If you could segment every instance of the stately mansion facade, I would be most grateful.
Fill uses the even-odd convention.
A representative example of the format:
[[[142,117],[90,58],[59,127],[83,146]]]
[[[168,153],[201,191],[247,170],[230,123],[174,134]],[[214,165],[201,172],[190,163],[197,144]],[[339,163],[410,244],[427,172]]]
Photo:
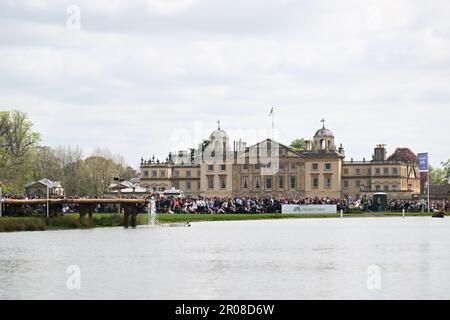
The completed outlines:
[[[401,199],[410,199],[420,194],[420,179],[417,164],[398,161],[387,161],[386,145],[376,145],[371,161],[352,161],[345,161],[345,152],[342,146],[336,147],[334,134],[323,125],[315,134],[312,140],[307,141],[305,150],[299,151],[270,139],[267,139],[249,147],[242,141],[236,141],[231,145],[228,135],[220,126],[213,132],[203,147],[196,150],[192,149],[169,154],[165,161],[141,159],[140,172],[140,185],[152,192],[160,192],[170,189],[181,189],[187,196],[220,197],[247,196],[255,197],[270,196],[281,198],[318,197],[340,198],[350,196],[354,198],[366,194],[370,196],[376,192],[386,192],[390,198]]]

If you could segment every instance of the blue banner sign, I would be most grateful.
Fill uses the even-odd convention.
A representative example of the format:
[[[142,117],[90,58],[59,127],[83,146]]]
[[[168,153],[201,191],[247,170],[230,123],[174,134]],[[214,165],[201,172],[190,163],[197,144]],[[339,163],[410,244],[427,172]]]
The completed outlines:
[[[428,153],[421,153],[419,154],[418,154],[419,172],[428,172]]]

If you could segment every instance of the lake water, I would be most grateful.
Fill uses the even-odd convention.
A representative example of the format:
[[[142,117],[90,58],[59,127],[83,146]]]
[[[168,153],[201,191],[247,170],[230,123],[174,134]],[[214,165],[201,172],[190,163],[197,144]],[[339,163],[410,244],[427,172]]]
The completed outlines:
[[[299,219],[255,221],[208,222],[192,223],[192,227],[141,227],[135,230],[118,228],[83,230],[32,232],[0,234],[0,299],[448,299],[450,295],[450,220],[419,217],[403,218]],[[80,289],[68,289],[67,282],[70,276],[67,272],[68,266],[78,266],[80,271]]]

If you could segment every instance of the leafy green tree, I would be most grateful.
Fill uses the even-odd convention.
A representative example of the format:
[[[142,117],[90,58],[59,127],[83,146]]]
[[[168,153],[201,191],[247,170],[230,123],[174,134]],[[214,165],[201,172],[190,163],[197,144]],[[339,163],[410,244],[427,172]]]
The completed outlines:
[[[450,183],[450,159],[446,160],[448,161],[444,161],[440,164],[443,166],[444,176],[447,181],[447,183]]]
[[[2,111],[0,114],[0,153],[2,156],[2,161],[0,164],[3,167],[10,167],[15,166],[21,163],[26,159],[26,155],[40,140],[40,134],[32,130],[33,125],[25,113],[18,111]]]
[[[441,168],[435,168],[430,165],[429,164],[429,169],[431,184],[434,185],[444,185],[448,183],[448,181],[446,178],[445,174],[445,170]],[[425,173],[425,175],[425,182],[427,178]]]
[[[301,138],[293,141],[292,142],[290,145],[290,147],[297,151],[304,151],[306,148],[306,139]]]
[[[17,111],[0,111],[0,179],[9,191],[16,193],[23,193],[25,184],[31,177],[31,169],[30,162],[32,158],[32,152],[34,148],[40,140],[40,135],[32,130],[32,123],[24,112]]]

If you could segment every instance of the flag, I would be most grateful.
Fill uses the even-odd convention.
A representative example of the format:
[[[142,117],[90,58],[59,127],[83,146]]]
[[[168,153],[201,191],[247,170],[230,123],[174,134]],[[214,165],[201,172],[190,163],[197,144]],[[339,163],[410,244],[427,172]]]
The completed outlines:
[[[269,117],[273,114],[274,110],[274,108],[272,107],[270,112]]]

